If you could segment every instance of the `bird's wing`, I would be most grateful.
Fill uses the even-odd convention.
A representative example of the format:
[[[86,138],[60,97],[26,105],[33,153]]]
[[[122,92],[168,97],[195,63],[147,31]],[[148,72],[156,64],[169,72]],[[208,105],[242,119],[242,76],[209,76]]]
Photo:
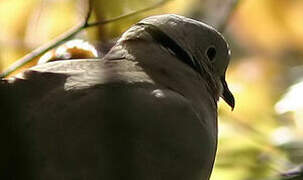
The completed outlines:
[[[17,180],[56,179],[71,179],[75,178],[96,180],[101,179],[109,179],[113,180],[124,179],[142,179],[147,180],[162,179],[197,180],[209,177],[214,159],[216,147],[214,133],[203,122],[206,117],[211,121],[215,121],[216,116],[208,116],[202,117],[195,112],[190,101],[181,95],[155,83],[133,62],[125,60],[119,60],[110,62],[93,60],[79,60],[77,61],[58,61],[37,66],[2,84],[0,88],[8,93],[12,99],[14,116],[9,124],[9,130],[10,142],[7,142],[13,163],[8,167],[15,172],[11,174]]]

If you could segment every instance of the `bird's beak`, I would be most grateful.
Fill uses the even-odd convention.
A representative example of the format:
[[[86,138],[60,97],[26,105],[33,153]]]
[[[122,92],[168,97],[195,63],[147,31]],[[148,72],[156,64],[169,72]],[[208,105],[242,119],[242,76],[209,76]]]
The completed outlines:
[[[233,110],[235,106],[235,100],[233,95],[229,89],[224,76],[221,77],[221,82],[223,86],[223,92],[221,96],[224,100],[232,109]]]

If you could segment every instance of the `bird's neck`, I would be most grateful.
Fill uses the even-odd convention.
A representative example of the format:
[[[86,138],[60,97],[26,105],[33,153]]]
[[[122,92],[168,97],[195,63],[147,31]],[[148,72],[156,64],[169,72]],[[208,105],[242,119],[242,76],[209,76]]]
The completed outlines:
[[[129,49],[132,51],[128,54],[131,54],[138,59],[145,62],[147,56],[156,54],[155,59],[162,53],[170,57],[161,57],[165,59],[173,59],[184,63],[182,64],[188,66],[202,77],[206,81],[208,91],[218,100],[219,96],[221,90],[220,81],[214,74],[212,67],[213,66],[207,62],[209,61],[203,61],[192,55],[195,52],[189,52],[184,49],[178,42],[171,38],[165,33],[156,27],[151,26],[147,24],[138,24],[131,28],[125,33],[123,35],[118,43],[119,44],[124,44],[125,48],[122,49]],[[140,42],[143,46],[137,46]],[[161,62],[157,64],[163,65]],[[169,61],[175,63],[176,61]],[[147,48],[147,51],[143,50]]]
[[[206,78],[201,75],[189,66],[185,64],[175,56],[173,52],[171,52],[167,49],[153,41],[149,36],[144,38],[129,38],[119,42],[113,47],[108,55],[109,59],[124,59],[136,62],[136,65],[140,67],[152,80],[158,86],[170,89],[177,92],[182,95],[194,102],[201,103],[204,97],[197,91],[205,92],[209,95],[207,97],[211,105],[216,107],[216,103],[219,97],[219,93],[218,86],[213,84]]]

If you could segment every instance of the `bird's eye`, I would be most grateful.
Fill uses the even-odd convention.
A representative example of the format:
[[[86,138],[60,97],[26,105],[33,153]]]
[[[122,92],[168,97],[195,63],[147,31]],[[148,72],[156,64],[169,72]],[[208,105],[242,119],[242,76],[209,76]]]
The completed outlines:
[[[207,58],[208,58],[210,62],[213,62],[215,59],[216,54],[216,50],[214,46],[210,46],[206,51]]]

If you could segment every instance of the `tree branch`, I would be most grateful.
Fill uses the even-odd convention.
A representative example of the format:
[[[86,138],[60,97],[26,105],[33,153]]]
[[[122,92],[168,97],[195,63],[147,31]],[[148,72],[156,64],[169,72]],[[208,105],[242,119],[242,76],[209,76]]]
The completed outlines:
[[[104,21],[89,23],[88,23],[86,27],[91,27],[95,26],[102,25],[116,21],[126,18],[139,14],[143,12],[151,10],[157,8],[157,7],[162,5],[166,3],[171,0],[163,0],[159,2],[154,4],[155,5],[150,6],[146,8],[141,9],[133,12],[131,12],[127,14],[112,18],[113,19],[109,19]]]
[[[132,12],[116,17],[103,21],[96,22],[90,23],[88,21],[92,13],[92,5],[90,1],[88,1],[88,9],[85,17],[83,21],[78,25],[77,25],[68,31],[51,41],[39,47],[15,62],[10,67],[5,70],[0,74],[0,78],[3,78],[9,75],[24,65],[32,61],[36,58],[40,56],[50,50],[62,44],[66,41],[70,39],[83,30],[87,28],[96,26],[100,25],[104,25],[110,23],[139,14],[140,13],[156,8],[161,5],[169,1],[170,0],[163,0],[159,2],[158,2],[151,6]]]

